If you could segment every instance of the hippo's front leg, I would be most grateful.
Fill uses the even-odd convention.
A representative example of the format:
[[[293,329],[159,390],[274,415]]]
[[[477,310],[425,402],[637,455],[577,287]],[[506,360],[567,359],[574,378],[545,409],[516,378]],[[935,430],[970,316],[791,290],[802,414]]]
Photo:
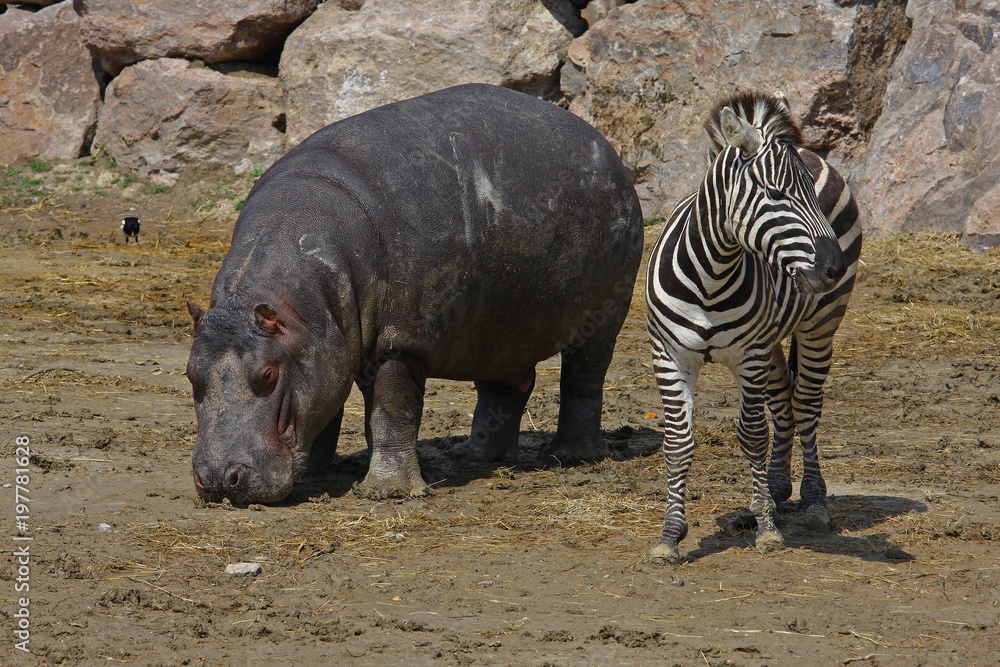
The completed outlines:
[[[366,428],[371,438],[371,457],[369,471],[361,485],[361,491],[368,496],[385,497],[400,495],[424,495],[428,488],[421,475],[416,450],[416,443],[422,411],[425,380],[417,369],[417,364],[404,355],[397,359],[390,359],[379,367],[375,381],[365,395],[368,418]]]

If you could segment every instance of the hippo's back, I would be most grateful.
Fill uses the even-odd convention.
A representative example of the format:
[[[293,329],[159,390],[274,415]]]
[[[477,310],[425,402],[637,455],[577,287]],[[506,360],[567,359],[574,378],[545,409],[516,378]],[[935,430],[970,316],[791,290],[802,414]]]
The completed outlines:
[[[259,180],[246,203],[251,209],[255,198],[286,201],[291,207],[304,197],[296,190],[308,186],[310,201],[324,187],[337,201],[349,201],[350,216],[287,216],[297,233],[321,234],[338,256],[377,263],[357,270],[377,273],[380,284],[391,286],[380,298],[380,320],[389,321],[407,339],[423,339],[431,374],[459,379],[495,375],[496,344],[521,346],[533,363],[551,355],[559,341],[567,341],[585,317],[632,290],[642,248],[642,215],[631,180],[612,146],[589,124],[559,107],[518,92],[483,84],[467,84],[378,108],[322,128],[283,157]]]

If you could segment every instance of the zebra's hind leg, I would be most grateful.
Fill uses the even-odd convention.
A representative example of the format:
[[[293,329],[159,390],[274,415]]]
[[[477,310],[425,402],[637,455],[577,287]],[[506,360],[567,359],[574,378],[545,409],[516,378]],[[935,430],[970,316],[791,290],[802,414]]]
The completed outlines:
[[[832,357],[832,334],[813,340],[796,335],[796,365],[798,372],[792,397],[792,408],[803,451],[803,477],[800,489],[800,494],[805,507],[807,528],[818,533],[829,533],[835,528],[826,508],[826,485],[820,470],[817,441],[817,428],[822,413],[823,397],[823,385],[829,370]]]
[[[678,545],[688,534],[688,525],[685,517],[684,502],[687,476],[693,459],[694,447],[692,424],[693,417],[694,389],[698,371],[684,374],[674,361],[663,351],[658,342],[653,340],[654,372],[664,410],[664,427],[663,450],[666,462],[668,479],[667,508],[660,540],[651,550],[651,561],[657,564],[677,564],[681,561]]]
[[[767,381],[770,373],[770,349],[746,356],[736,369],[737,381],[740,392],[740,416],[737,436],[742,449],[750,464],[753,488],[750,509],[758,523],[755,543],[758,550],[765,553],[784,547],[783,539],[775,524],[775,504],[768,490],[766,465],[768,450],[769,434],[765,410]]]
[[[791,404],[794,377],[789,368],[781,344],[773,345],[767,389],[768,405],[773,418],[774,431],[770,462],[767,476],[769,493],[776,506],[776,511],[780,512],[781,505],[790,498],[792,493],[791,464],[792,447],[795,430],[795,423]]]

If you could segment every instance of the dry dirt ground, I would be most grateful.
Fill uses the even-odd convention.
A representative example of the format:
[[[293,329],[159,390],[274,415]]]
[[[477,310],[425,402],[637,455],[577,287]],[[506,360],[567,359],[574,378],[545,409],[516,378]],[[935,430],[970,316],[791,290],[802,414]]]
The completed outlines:
[[[184,370],[192,335],[185,298],[204,304],[228,243],[237,206],[254,178],[206,170],[154,195],[150,183],[123,178],[106,159],[0,170],[0,299],[0,478],[7,529],[0,573],[0,664],[43,664],[564,665],[1000,665],[1000,252],[970,255],[952,235],[928,234],[867,243],[853,304],[840,334],[821,430],[822,459],[837,531],[824,537],[807,533],[794,502],[782,525],[788,548],[775,554],[758,554],[740,511],[749,502],[749,471],[735,444],[735,386],[723,368],[708,367],[699,387],[696,422],[699,449],[689,483],[690,536],[681,544],[687,560],[677,567],[656,566],[645,559],[660,530],[666,490],[659,429],[640,286],[607,381],[603,426],[614,457],[595,465],[558,468],[531,459],[554,429],[558,396],[558,360],[545,361],[523,425],[521,468],[455,466],[448,451],[469,429],[475,394],[468,383],[430,382],[420,440],[423,471],[435,490],[428,498],[370,501],[350,491],[366,467],[360,399],[351,396],[341,440],[342,460],[327,475],[299,485],[288,502],[263,508],[206,507],[196,502],[189,460],[197,428]],[[30,655],[15,649],[17,565],[14,523],[15,437],[30,438]],[[131,212],[144,220],[140,246],[123,246],[117,220]],[[259,576],[224,575],[226,564],[249,561],[263,566]]]

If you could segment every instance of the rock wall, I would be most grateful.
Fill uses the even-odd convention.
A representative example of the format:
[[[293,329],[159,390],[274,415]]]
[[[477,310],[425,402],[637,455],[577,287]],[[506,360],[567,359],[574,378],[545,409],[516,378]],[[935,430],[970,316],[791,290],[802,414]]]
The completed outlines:
[[[675,201],[696,185],[704,169],[700,124],[715,100],[737,89],[783,90],[804,125],[807,146],[826,155],[844,171],[858,195],[869,234],[892,233],[928,228],[964,232],[965,242],[977,250],[1000,244],[1000,55],[1000,8],[995,0],[816,0],[812,2],[729,0],[345,0],[206,0],[197,4],[157,0],[39,0],[12,5],[0,0],[0,161],[77,157],[103,146],[123,167],[167,182],[190,166],[215,162],[236,168],[264,167],[320,126],[378,105],[463,82],[484,81],[519,89],[568,107],[606,133],[634,174],[646,217],[665,217]]]
[[[181,57],[214,63],[275,57],[288,34],[316,9],[318,0],[202,0],[196,2],[177,2],[173,0],[76,0],[74,5],[82,20],[81,26],[86,44],[110,74],[117,75],[126,66],[145,60],[170,57]]]
[[[551,97],[559,90],[559,69],[571,40],[586,27],[569,0],[369,0],[355,13],[327,2],[290,37],[281,56],[280,71],[288,108],[289,139],[294,145],[322,126],[368,109],[461,83],[486,82],[521,90],[542,97]]]
[[[101,87],[104,77],[82,42],[79,18],[68,2],[33,12],[10,7],[0,17],[0,161],[13,162],[34,158],[56,159],[77,157],[83,152],[89,150],[101,102]]]
[[[211,164],[230,165],[238,172],[249,171],[254,165],[271,164],[285,152],[284,117],[280,86],[274,78],[246,71],[228,75],[182,59],[165,58],[144,61],[124,69],[109,86],[95,136],[95,145],[103,146],[120,165],[144,177],[151,176],[160,183],[171,184],[179,173],[189,167]]]
[[[866,229],[883,233],[930,229],[964,232],[965,242],[976,251],[1000,244],[1000,49],[1000,13],[995,2],[943,2],[939,0],[910,0],[906,14],[912,21],[912,34],[891,69],[881,115],[875,123],[865,161],[859,201],[866,214]]]
[[[647,0],[619,8],[573,43],[562,79],[571,110],[592,123],[610,139],[634,174],[646,217],[666,217],[676,201],[698,185],[705,171],[705,149],[700,126],[717,99],[738,89],[755,88],[784,92],[804,121],[806,143],[821,152],[834,149],[857,128],[847,91],[846,60],[855,11],[825,0],[808,5],[791,0],[757,3],[738,0],[695,0],[691,1]]]

